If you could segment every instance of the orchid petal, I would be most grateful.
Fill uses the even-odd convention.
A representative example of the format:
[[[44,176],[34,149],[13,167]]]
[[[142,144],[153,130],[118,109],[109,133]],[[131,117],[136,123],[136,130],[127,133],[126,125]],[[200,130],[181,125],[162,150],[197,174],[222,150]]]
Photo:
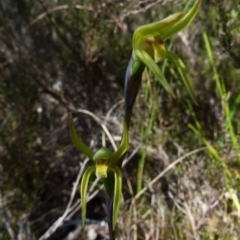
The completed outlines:
[[[186,67],[182,60],[175,54],[173,52],[167,51],[167,53],[166,58],[167,58],[172,62],[173,62],[175,66],[176,66],[178,71],[189,94],[192,99],[192,100],[196,102],[194,95],[194,93],[191,81]]]
[[[82,226],[84,226],[86,218],[86,210],[87,194],[87,190],[90,176],[92,175],[96,168],[95,166],[91,166],[87,168],[82,178],[80,190],[81,199],[82,213]]]
[[[110,169],[108,170],[111,171],[114,173],[114,190],[113,203],[113,207],[112,224],[113,230],[115,230],[116,225],[120,207],[122,194],[122,175],[120,169],[116,166],[108,168]]]
[[[101,162],[97,162],[96,167],[96,173],[95,171],[96,177],[101,178],[107,178],[107,173],[109,165],[105,162],[102,160],[98,160]]]
[[[156,63],[157,63],[161,61],[165,58],[166,54],[166,49],[163,41],[162,44],[160,39],[156,39],[152,44],[152,45],[154,52],[154,59]]]
[[[171,87],[168,83],[166,79],[158,66],[150,56],[144,51],[137,50],[136,53],[137,56],[149,69],[158,79],[162,86],[174,97],[174,94]]]
[[[76,131],[76,129],[73,122],[72,114],[69,115],[70,121],[70,132],[73,143],[78,150],[83,153],[91,159],[93,159],[93,153],[83,141],[79,137]]]
[[[110,164],[111,159],[113,155],[113,154],[108,148],[104,147],[103,147],[97,151],[94,155],[93,157],[93,161],[96,162],[96,176],[100,178],[106,178],[107,176],[107,171]]]

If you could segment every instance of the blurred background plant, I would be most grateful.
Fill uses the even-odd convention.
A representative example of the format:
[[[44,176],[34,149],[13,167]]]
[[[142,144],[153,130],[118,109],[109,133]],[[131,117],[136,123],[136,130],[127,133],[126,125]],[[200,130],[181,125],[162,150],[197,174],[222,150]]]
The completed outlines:
[[[79,155],[71,142],[68,123],[68,109],[81,112],[75,124],[79,132],[85,136],[87,144],[96,150],[106,142],[105,133],[101,134],[100,127],[113,133],[112,139],[118,145],[121,139],[121,116],[123,112],[123,90],[125,70],[132,52],[131,47],[132,34],[136,27],[161,19],[174,12],[181,11],[183,7],[189,8],[194,2],[189,0],[170,1],[166,0],[150,1],[139,0],[129,1],[87,1],[1,0],[0,5],[0,206],[1,211],[0,226],[0,238],[5,239],[78,239],[107,239],[106,232],[103,186],[96,181],[92,181],[87,212],[87,232],[81,229],[79,208],[80,204],[78,187],[83,168],[88,164],[83,155]],[[150,73],[145,72],[141,88],[135,104],[130,131],[131,146],[123,166],[123,197],[117,231],[117,239],[236,239],[240,236],[239,189],[240,164],[239,159],[239,136],[240,122],[239,99],[240,44],[239,26],[240,4],[238,0],[209,1],[205,0],[201,12],[190,27],[176,36],[172,48],[184,61],[190,73],[198,106],[194,104],[185,89],[174,67],[165,63],[163,70],[177,98],[173,100]],[[137,178],[139,160],[145,164],[142,177]]]

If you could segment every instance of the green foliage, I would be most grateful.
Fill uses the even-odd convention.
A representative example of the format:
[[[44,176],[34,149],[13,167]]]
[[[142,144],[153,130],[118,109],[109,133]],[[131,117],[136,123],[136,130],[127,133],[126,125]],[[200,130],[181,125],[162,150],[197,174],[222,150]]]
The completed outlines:
[[[137,1],[64,1],[2,0],[0,6],[0,189],[5,201],[5,208],[11,216],[9,222],[16,234],[19,229],[19,223],[27,218],[33,237],[28,239],[39,238],[63,212],[71,195],[72,185],[78,173],[79,160],[84,158],[72,145],[69,135],[69,123],[67,118],[69,110],[81,108],[94,112],[102,118],[115,103],[122,99],[124,74],[132,51],[131,41],[133,32],[138,26],[157,21],[173,13],[192,6],[194,1],[168,1],[163,5],[154,1],[143,2]],[[130,131],[131,143],[129,155],[141,144],[141,151],[134,155],[123,170],[123,199],[118,216],[118,237],[145,239],[150,236],[157,239],[238,239],[240,234],[239,229],[239,131],[240,127],[239,94],[240,90],[239,79],[239,1],[235,0],[225,1],[203,1],[203,7],[198,16],[188,29],[166,43],[168,49],[177,54],[184,62],[191,78],[197,104],[193,103],[177,69],[166,60],[161,70],[176,96],[175,100],[162,89],[155,76],[145,72],[140,90],[135,103]],[[81,115],[75,123],[76,130],[84,139],[85,144],[95,151],[103,146],[98,125],[89,116]],[[135,205],[134,192],[142,189],[177,159],[191,150],[206,146],[207,150],[188,157],[172,168],[143,194]],[[105,205],[101,190],[92,202],[89,202],[86,217],[104,219],[105,215],[104,211],[96,206]],[[106,119],[106,125],[118,140],[120,134],[118,130],[122,124],[115,119],[120,119],[123,111],[120,107],[113,110],[111,116]],[[4,220],[0,215],[0,238],[9,239]],[[79,218],[79,210],[73,217]],[[80,199],[78,194],[73,200]],[[119,207],[119,201],[114,205]],[[203,38],[204,31],[207,37]]]

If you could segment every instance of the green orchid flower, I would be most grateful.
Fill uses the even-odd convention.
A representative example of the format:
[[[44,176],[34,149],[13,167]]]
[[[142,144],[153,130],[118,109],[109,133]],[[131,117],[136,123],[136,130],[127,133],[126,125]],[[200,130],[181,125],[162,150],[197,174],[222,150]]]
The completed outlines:
[[[83,153],[92,160],[95,165],[93,166],[89,166],[85,171],[82,178],[80,189],[82,210],[82,225],[86,224],[85,223],[86,217],[86,212],[87,192],[89,180],[91,175],[95,172],[96,176],[103,179],[105,188],[108,193],[110,197],[113,197],[112,227],[114,231],[116,225],[117,217],[119,212],[122,193],[122,175],[120,170],[117,164],[118,160],[125,154],[129,146],[128,129],[124,119],[122,122],[123,126],[123,130],[122,139],[119,147],[116,152],[111,152],[107,147],[103,147],[94,153],[92,151],[81,139],[78,135],[74,126],[72,116],[70,113],[70,132],[72,140],[75,146],[79,151]],[[114,177],[112,180],[112,176]]]
[[[138,71],[139,67],[143,63],[155,75],[166,90],[174,96],[172,89],[165,78],[160,68],[158,67],[157,63],[164,60],[166,58],[170,60],[176,66],[179,73],[189,93],[193,100],[194,100],[193,88],[185,65],[181,59],[175,54],[171,52],[166,50],[165,41],[171,37],[172,37],[185,28],[193,21],[199,10],[202,2],[202,0],[197,0],[191,9],[185,15],[181,12],[171,15],[163,20],[146,25],[138,27],[135,31],[133,36],[132,71],[133,74]]]

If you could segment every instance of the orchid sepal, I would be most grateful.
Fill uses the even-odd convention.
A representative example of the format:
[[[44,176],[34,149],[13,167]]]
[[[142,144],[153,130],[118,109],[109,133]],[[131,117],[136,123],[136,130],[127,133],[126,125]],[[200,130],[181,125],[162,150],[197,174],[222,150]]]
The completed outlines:
[[[97,151],[94,153],[92,161],[93,160],[95,162],[100,159],[108,159],[112,158],[113,154],[113,152],[111,152],[108,148],[104,147],[101,148]]]
[[[110,167],[109,170],[110,171],[114,173],[114,188],[113,205],[112,222],[112,227],[114,231],[116,226],[117,220],[117,218],[119,213],[121,201],[122,193],[122,175],[120,169],[116,166],[112,166],[114,167]]]
[[[161,36],[163,40],[165,40],[171,37],[172,37],[189,26],[196,16],[199,10],[202,3],[202,0],[197,0],[191,9],[178,21],[165,31]]]
[[[171,15],[164,19],[160,21],[152,23],[138,27],[134,32],[133,39],[133,49],[135,50],[141,47],[141,42],[143,37],[148,35],[150,36],[157,33],[161,36],[161,34],[163,34],[166,29],[172,26],[181,18],[183,13],[181,12],[179,12]]]
[[[186,88],[188,92],[188,93],[194,102],[196,103],[196,100],[194,94],[192,83],[186,67],[184,63],[175,53],[168,51],[167,50],[166,58],[168,59],[176,66],[179,73]]]
[[[129,147],[129,141],[128,128],[126,123],[124,119],[122,119],[123,130],[122,139],[119,147],[115,153],[113,153],[112,158],[112,163],[115,164],[118,160],[119,159],[125,154]]]
[[[124,92],[125,106],[125,110],[124,119],[126,123],[128,130],[130,126],[130,122],[132,111],[133,106],[140,87],[142,78],[142,74],[145,68],[145,64],[142,61],[138,60],[133,60],[133,56],[132,56],[129,61],[125,76]]]
[[[76,129],[73,122],[72,114],[70,113],[69,117],[70,121],[70,133],[72,140],[73,143],[78,150],[83,153],[91,159],[93,159],[93,155],[94,155],[92,151],[89,148],[81,139],[78,135],[76,131]]]
[[[91,166],[87,168],[83,175],[80,188],[81,203],[82,211],[82,226],[86,225],[85,224],[86,216],[86,210],[87,194],[88,185],[90,176],[93,174],[96,169],[96,167],[95,166]]]
[[[168,83],[166,79],[161,70],[151,57],[144,51],[137,50],[136,53],[136,54],[141,60],[149,69],[158,79],[161,84],[165,89],[167,91],[174,97],[176,97],[175,96],[171,87]]]

